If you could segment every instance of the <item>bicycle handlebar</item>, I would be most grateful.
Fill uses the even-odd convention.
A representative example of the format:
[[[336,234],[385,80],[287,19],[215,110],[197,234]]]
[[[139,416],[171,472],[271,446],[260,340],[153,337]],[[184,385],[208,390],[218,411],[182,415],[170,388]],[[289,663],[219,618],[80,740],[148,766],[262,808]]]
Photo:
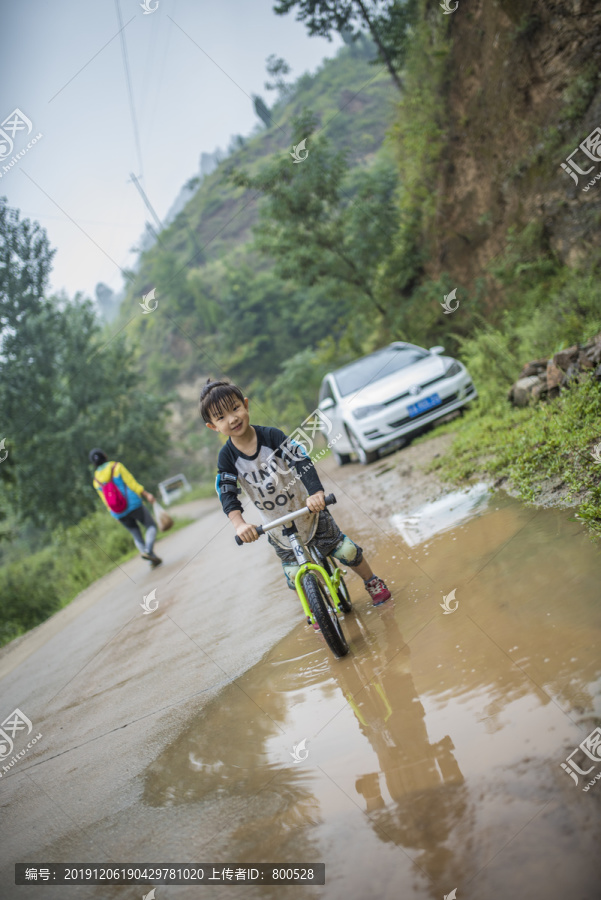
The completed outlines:
[[[302,509],[295,511],[270,522],[269,524],[256,526],[257,531],[260,536],[266,533],[274,528],[294,520],[307,513],[312,512],[307,507],[303,507]],[[325,503],[326,507],[337,503],[335,494],[331,493],[325,496]],[[234,539],[240,547],[245,543],[237,534]]]

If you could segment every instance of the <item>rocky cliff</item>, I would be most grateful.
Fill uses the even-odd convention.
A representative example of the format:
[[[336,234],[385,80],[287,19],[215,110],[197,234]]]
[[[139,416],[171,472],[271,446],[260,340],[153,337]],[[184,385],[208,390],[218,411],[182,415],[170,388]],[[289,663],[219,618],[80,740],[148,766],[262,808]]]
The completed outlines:
[[[601,243],[601,181],[585,189],[601,168],[601,92],[601,4],[596,0],[527,0],[476,0],[461,2],[450,24],[451,50],[446,88],[448,120],[447,141],[438,172],[436,218],[431,237],[433,248],[427,274],[433,278],[444,270],[466,285],[482,274],[490,260],[503,250],[509,228],[538,222],[541,244],[569,266],[577,266],[599,254]],[[574,177],[560,165],[590,134],[589,155],[579,148],[573,160],[581,171],[591,170],[587,177],[574,170]],[[491,283],[489,295],[494,303],[495,290]]]

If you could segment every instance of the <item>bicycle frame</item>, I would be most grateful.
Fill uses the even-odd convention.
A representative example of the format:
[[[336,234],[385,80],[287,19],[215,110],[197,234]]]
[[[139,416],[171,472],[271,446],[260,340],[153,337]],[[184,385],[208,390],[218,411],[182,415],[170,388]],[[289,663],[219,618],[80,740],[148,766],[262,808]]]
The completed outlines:
[[[299,536],[293,520],[311,511],[306,507],[271,521],[269,524],[256,526],[259,536],[266,533],[278,526],[288,526],[283,529],[283,534],[288,538],[299,567],[295,577],[295,587],[306,617],[313,624],[317,623],[310,609],[302,584],[302,579],[309,571],[315,571],[321,575],[336,611],[343,614],[338,597],[338,590],[342,576],[346,574],[346,570],[342,570],[336,565],[331,577],[324,567],[310,560],[310,555],[302,540]],[[326,497],[326,506],[336,503],[335,495],[331,494]],[[243,542],[237,535],[235,540],[240,546]]]

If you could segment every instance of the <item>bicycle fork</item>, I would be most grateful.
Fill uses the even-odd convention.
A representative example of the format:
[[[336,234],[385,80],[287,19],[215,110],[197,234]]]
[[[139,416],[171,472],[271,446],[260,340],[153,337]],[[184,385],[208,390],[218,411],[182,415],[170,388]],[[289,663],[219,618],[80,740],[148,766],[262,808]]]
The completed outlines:
[[[283,535],[288,538],[299,567],[295,575],[295,587],[306,617],[312,624],[317,623],[308,603],[302,583],[302,579],[307,572],[314,571],[318,572],[323,579],[331,599],[337,612],[342,612],[339,605],[338,590],[341,574],[337,568],[332,579],[322,566],[308,560],[308,553],[302,541],[298,535],[296,526],[293,522],[283,529]]]

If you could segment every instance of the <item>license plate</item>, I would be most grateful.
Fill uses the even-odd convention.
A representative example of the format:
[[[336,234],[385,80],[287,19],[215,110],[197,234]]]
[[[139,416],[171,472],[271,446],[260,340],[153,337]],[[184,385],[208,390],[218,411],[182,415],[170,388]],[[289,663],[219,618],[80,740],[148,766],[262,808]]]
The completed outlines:
[[[412,404],[407,407],[407,410],[409,417],[414,417],[432,408],[441,404],[441,400],[438,394],[435,393]]]

